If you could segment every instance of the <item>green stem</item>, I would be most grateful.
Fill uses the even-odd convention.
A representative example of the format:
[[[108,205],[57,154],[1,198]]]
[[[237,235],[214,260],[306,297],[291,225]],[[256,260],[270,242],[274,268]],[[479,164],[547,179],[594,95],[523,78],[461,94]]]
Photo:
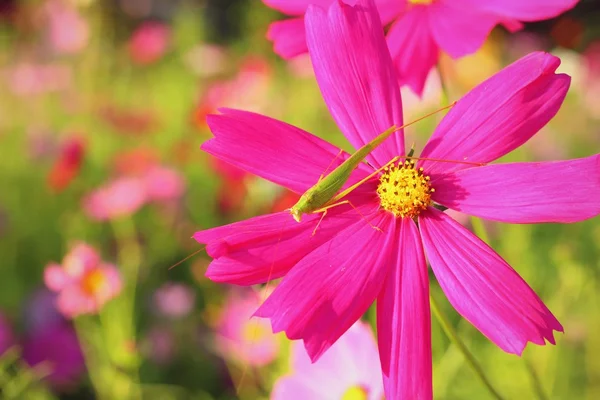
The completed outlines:
[[[455,344],[464,356],[467,362],[484,385],[494,397],[499,400],[503,400],[503,397],[497,392],[483,372],[483,370],[474,357],[460,338],[452,325],[442,313],[438,303],[432,295],[430,297],[431,309],[445,332],[453,344]]]
[[[528,372],[531,378],[533,387],[536,394],[539,400],[549,400],[545,393],[540,380],[532,364],[528,360],[524,359]]]
[[[443,76],[442,73],[441,63],[439,61],[437,67],[439,76],[442,95],[441,94],[442,105],[446,105],[449,101],[449,97],[448,88]]]
[[[141,393],[138,367],[139,361],[134,348],[136,341],[135,314],[135,299],[142,252],[138,241],[136,228],[132,219],[126,217],[111,222],[118,249],[118,265],[123,274],[125,287],[122,294],[100,312],[100,319],[110,346],[117,351],[111,351],[113,360],[118,366],[127,372],[131,379],[129,394],[131,399],[141,399]]]
[[[110,361],[102,350],[105,347],[98,326],[87,316],[80,316],[73,319],[73,322],[82,351],[89,378],[96,393],[99,399],[107,399],[111,396],[106,392],[104,382],[108,380],[106,374],[110,368]]]

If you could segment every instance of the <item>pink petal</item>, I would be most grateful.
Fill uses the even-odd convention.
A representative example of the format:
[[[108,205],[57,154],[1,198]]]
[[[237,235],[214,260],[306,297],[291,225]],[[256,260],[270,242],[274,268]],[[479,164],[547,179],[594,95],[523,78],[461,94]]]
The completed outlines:
[[[558,58],[544,52],[534,52],[510,65],[470,91],[455,105],[443,119],[422,152],[422,157],[441,159],[487,163],[507,154],[527,141],[555,115],[564,99],[570,83],[570,76],[554,73],[561,62]],[[421,161],[417,164],[424,168],[429,175],[473,167],[469,164],[431,161]]]
[[[326,103],[333,117],[344,134],[356,149],[392,126],[402,124],[402,108],[400,94],[390,56],[387,49],[380,20],[372,0],[366,0],[353,7],[337,2],[333,4],[327,12],[317,7],[310,7],[305,18],[308,47],[317,80]],[[393,157],[404,153],[404,140],[402,132],[396,132],[366,158],[381,166]]]
[[[329,172],[343,162],[349,155],[345,152],[339,155],[339,149],[319,138],[289,124],[254,113],[229,109],[219,109],[224,115],[208,115],[207,121],[215,137],[204,143],[201,148],[205,151],[237,167],[284,186],[295,192],[302,193],[314,185],[322,174]],[[362,163],[352,175],[348,183],[355,182],[369,174],[370,168]]]
[[[437,62],[439,55],[439,49],[432,36],[429,18],[429,6],[415,5],[394,23],[388,33],[387,40],[399,80],[400,84],[409,86],[412,91],[418,95],[422,95],[426,79],[430,71]]]
[[[576,160],[529,163],[516,163],[492,165],[464,170],[448,175],[434,184],[436,189],[434,200],[445,206],[465,213],[492,220],[514,223],[538,223],[549,222],[570,223],[584,220],[600,214],[600,154]]]
[[[293,375],[279,379],[275,384],[272,391],[270,399],[273,400],[301,400],[310,399],[319,400],[328,398],[322,396],[322,391],[324,390],[324,386],[318,385],[302,376]]]
[[[472,7],[487,12],[495,13],[502,16],[515,19],[522,21],[537,21],[552,18],[574,7],[578,0],[529,0],[525,1],[521,0],[460,0],[460,3],[466,8]]]
[[[214,258],[205,275],[213,281],[244,285],[251,285],[277,279],[285,275],[292,267],[309,253],[328,241],[341,230],[359,218],[355,210],[345,206],[339,206],[331,209],[320,225],[315,235],[312,234],[321,215],[308,215],[299,223],[293,221],[288,211],[258,217],[229,225],[194,233],[194,239],[201,243],[207,243],[207,253]],[[361,200],[354,195],[351,200],[355,206],[360,208],[365,216],[378,204],[374,202],[361,207]]]
[[[267,39],[274,42],[274,52],[285,59],[290,59],[298,55],[303,54],[308,52],[306,41],[304,16],[301,17],[273,22],[269,27],[267,34]],[[377,7],[383,23],[386,24],[390,22],[404,9],[405,5],[403,1],[399,0],[376,0]],[[286,1],[276,6],[292,6],[291,11],[297,11],[287,13],[293,15],[302,15],[309,2],[305,0],[304,4],[297,6]],[[323,2],[322,7],[328,7],[334,0],[328,0]],[[345,3],[354,5],[355,1],[347,0]],[[314,5],[318,2],[311,1]],[[267,6],[270,1],[266,0]],[[298,12],[301,8],[303,12]],[[282,9],[274,6],[273,8]]]
[[[475,8],[470,8],[464,7],[459,3],[454,0],[432,2],[429,8],[429,12],[431,32],[432,36],[440,47],[454,58],[458,58],[474,52],[480,48],[493,28],[502,18],[494,14],[482,12]]]
[[[44,273],[44,283],[50,290],[55,291],[60,291],[71,281],[71,277],[66,274],[62,267],[58,264],[50,264],[45,268]]]
[[[326,8],[337,0],[263,0],[264,4],[283,13],[290,15],[301,15],[305,13],[310,3],[321,7]]]
[[[366,311],[380,291],[387,272],[392,242],[395,237],[395,218],[387,213],[378,213],[370,222],[379,227],[385,232],[379,232],[360,219],[304,258],[293,268],[254,315],[270,319],[274,332],[285,331],[289,339],[303,339],[309,356],[315,361]]]
[[[281,379],[275,384],[271,399],[342,399],[349,388],[360,387],[367,391],[369,400],[379,400],[383,398],[383,389],[381,371],[375,339],[369,325],[359,320],[342,335],[318,361],[312,363],[304,348],[300,342],[293,342],[291,349],[291,364],[292,376]]]
[[[274,22],[270,25],[267,34],[267,39],[274,42],[274,52],[285,59],[289,59],[301,54],[306,53],[308,50],[306,42],[305,30],[303,17]]]
[[[313,4],[322,8],[327,8],[337,0],[262,0],[268,6],[289,15],[303,15],[307,10],[309,4]],[[400,13],[406,6],[406,0],[374,0],[380,15],[384,24],[388,23]],[[353,6],[359,2],[358,0],[341,0],[346,4]]]
[[[546,340],[554,344],[553,330],[563,332],[562,326],[528,285],[497,253],[469,231],[444,213],[431,208],[419,218],[419,225],[427,255],[439,283],[450,302],[458,312],[493,342],[506,352],[520,355],[528,342],[544,345]]]
[[[518,21],[509,19],[505,19],[501,21],[501,23],[510,33],[514,33],[523,29],[524,28],[524,24]]]
[[[384,288],[377,301],[377,322],[378,342],[387,399],[432,399],[432,375],[431,334],[429,300],[429,286],[427,269],[420,237],[416,224],[410,219],[403,217],[396,241],[399,246],[393,268],[386,280]]]

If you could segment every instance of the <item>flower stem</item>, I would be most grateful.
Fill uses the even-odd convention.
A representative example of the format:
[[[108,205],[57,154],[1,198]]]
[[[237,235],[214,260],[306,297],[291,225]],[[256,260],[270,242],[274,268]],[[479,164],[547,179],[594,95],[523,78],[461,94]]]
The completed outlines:
[[[526,359],[524,359],[525,364],[532,381],[532,383],[535,392],[539,400],[549,400],[545,393],[542,385],[533,365]]]
[[[136,348],[135,299],[142,251],[137,236],[135,225],[131,218],[125,217],[111,222],[118,250],[118,265],[122,271],[125,285],[122,294],[100,312],[100,319],[111,348],[112,361],[125,371],[130,378],[129,389],[125,391],[128,398],[141,399],[141,392],[139,376],[139,359]]]
[[[431,309],[442,327],[442,328],[452,343],[455,344],[464,356],[467,362],[495,399],[503,400],[503,397],[499,394],[485,375],[482,368],[464,343],[459,337],[453,326],[442,312],[435,298],[430,294]]]

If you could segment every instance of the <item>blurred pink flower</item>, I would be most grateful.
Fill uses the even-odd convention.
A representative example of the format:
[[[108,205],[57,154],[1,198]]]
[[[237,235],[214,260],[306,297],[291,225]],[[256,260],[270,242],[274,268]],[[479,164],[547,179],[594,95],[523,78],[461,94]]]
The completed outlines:
[[[122,288],[122,283],[120,275],[117,269],[114,265],[103,262],[95,249],[84,243],[77,243],[64,258],[62,265],[54,263],[47,265],[44,274],[44,280],[46,285],[50,290],[58,292],[57,305],[58,310],[67,318],[71,318],[81,314],[92,314],[97,312],[105,303],[119,294]]]
[[[247,57],[241,64],[240,68],[236,76],[232,79],[213,83],[201,96],[199,103],[194,111],[193,120],[195,125],[202,129],[206,127],[206,116],[217,111],[217,107],[224,105],[231,107],[237,107],[255,111],[263,111],[268,101],[268,92],[272,76],[272,71],[270,66],[266,60],[255,57]]]
[[[6,75],[8,82],[8,86],[12,92],[16,95],[24,97],[43,94],[45,93],[64,90],[70,87],[72,79],[72,70],[68,65],[54,64],[39,64],[23,62],[19,63],[7,70]]]
[[[62,0],[48,0],[44,6],[48,19],[49,39],[50,43],[57,53],[66,53],[70,54],[79,52],[87,45],[89,38],[89,27],[87,22],[69,2]]]
[[[77,336],[74,330],[70,325],[64,324],[60,324],[37,330],[33,330],[23,344],[23,359],[31,366],[35,366],[43,361],[51,370],[51,374],[45,378],[57,389],[72,386],[82,374],[85,370],[84,360]]]
[[[252,317],[258,306],[260,301],[259,295],[250,288],[241,288],[230,291],[216,326],[216,349],[226,358],[235,360],[245,365],[263,366],[274,360],[278,353],[279,349],[277,338],[271,331],[268,321]]]
[[[552,18],[573,7],[579,0],[381,0],[374,0],[384,25],[395,21],[387,33],[387,40],[397,73],[398,78],[402,85],[407,85],[416,93],[421,95],[428,74],[438,61],[440,52],[444,51],[454,58],[459,58],[472,53],[481,47],[490,32],[496,25],[501,24],[511,31],[519,30],[522,26],[520,21],[529,22]],[[285,58],[290,58],[307,51],[304,19],[304,15],[309,5],[313,4],[325,8],[337,1],[354,5],[358,0],[263,0],[264,4],[295,18],[272,23],[267,34],[268,39],[273,40],[275,52]]]
[[[153,298],[155,306],[158,312],[165,316],[176,318],[181,318],[187,316],[193,309],[195,301],[195,293],[193,289],[186,285],[178,283],[169,282],[157,289]]]
[[[201,44],[189,50],[185,57],[186,65],[197,75],[204,78],[215,76],[223,72],[227,64],[227,56],[226,49],[222,46],[207,44]]]
[[[316,400],[350,399],[361,400],[382,400],[384,395],[383,383],[376,341],[369,326],[359,320],[342,335],[326,354],[313,364],[299,340],[292,343],[291,354],[291,374],[281,378],[275,383],[271,396],[271,400],[303,400],[307,399]]]
[[[252,176],[245,171],[230,164],[216,157],[209,157],[210,165],[214,172],[221,178],[221,182],[217,190],[217,202],[220,213],[226,215],[240,210],[245,201],[249,189],[244,181]]]
[[[106,105],[99,110],[100,117],[113,129],[119,133],[130,136],[144,136],[156,130],[159,125],[159,121],[157,117],[157,113],[151,109],[144,109],[126,108],[122,106],[110,105]]]
[[[147,197],[149,201],[154,201],[161,202],[179,199],[184,194],[186,185],[183,177],[179,172],[174,169],[161,166],[155,166],[148,169],[142,176],[143,181],[145,185]]]
[[[128,48],[131,59],[138,64],[144,65],[153,63],[159,60],[165,53],[169,45],[171,32],[168,26],[159,22],[152,21],[150,22],[145,22],[134,31],[129,41]]]
[[[584,104],[593,117],[600,118],[600,40],[590,43],[583,53],[584,80],[583,84],[582,92]]]
[[[174,358],[176,347],[176,342],[172,331],[165,327],[155,326],[150,329],[145,337],[143,349],[148,358],[157,364],[162,365],[168,364]]]
[[[72,181],[78,174],[81,168],[83,162],[85,151],[84,140],[79,136],[73,135],[67,138],[62,144],[58,158],[50,171],[47,179],[49,187],[56,192],[60,192],[69,186]]]
[[[146,185],[144,181],[134,177],[120,177],[95,190],[83,199],[83,207],[89,217],[98,221],[104,221],[118,218],[130,215],[134,213],[144,205],[148,200]]]
[[[11,347],[16,344],[16,339],[13,330],[12,326],[9,321],[3,313],[0,313],[0,358],[4,352]]]

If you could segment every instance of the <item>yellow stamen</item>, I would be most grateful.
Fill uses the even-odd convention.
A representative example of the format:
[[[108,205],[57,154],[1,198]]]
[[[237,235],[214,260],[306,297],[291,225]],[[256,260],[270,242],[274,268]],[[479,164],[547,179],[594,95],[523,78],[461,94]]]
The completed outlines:
[[[430,4],[435,0],[409,0],[408,2],[412,4]]]
[[[95,269],[87,273],[83,278],[81,282],[81,287],[84,292],[90,295],[94,296],[99,294],[103,289],[107,283],[107,279],[103,271],[99,269]]]
[[[405,217],[414,218],[431,204],[431,195],[435,191],[430,184],[430,177],[423,174],[423,168],[416,169],[414,160],[406,160],[404,163],[392,164],[384,169],[377,190],[382,208],[392,213],[397,217]]]
[[[368,391],[363,387],[359,385],[357,385],[349,388],[342,396],[341,400],[367,400],[368,398]]]
[[[243,326],[241,334],[241,338],[245,341],[250,343],[262,341],[270,332],[267,327],[258,323],[251,323],[248,320]]]

